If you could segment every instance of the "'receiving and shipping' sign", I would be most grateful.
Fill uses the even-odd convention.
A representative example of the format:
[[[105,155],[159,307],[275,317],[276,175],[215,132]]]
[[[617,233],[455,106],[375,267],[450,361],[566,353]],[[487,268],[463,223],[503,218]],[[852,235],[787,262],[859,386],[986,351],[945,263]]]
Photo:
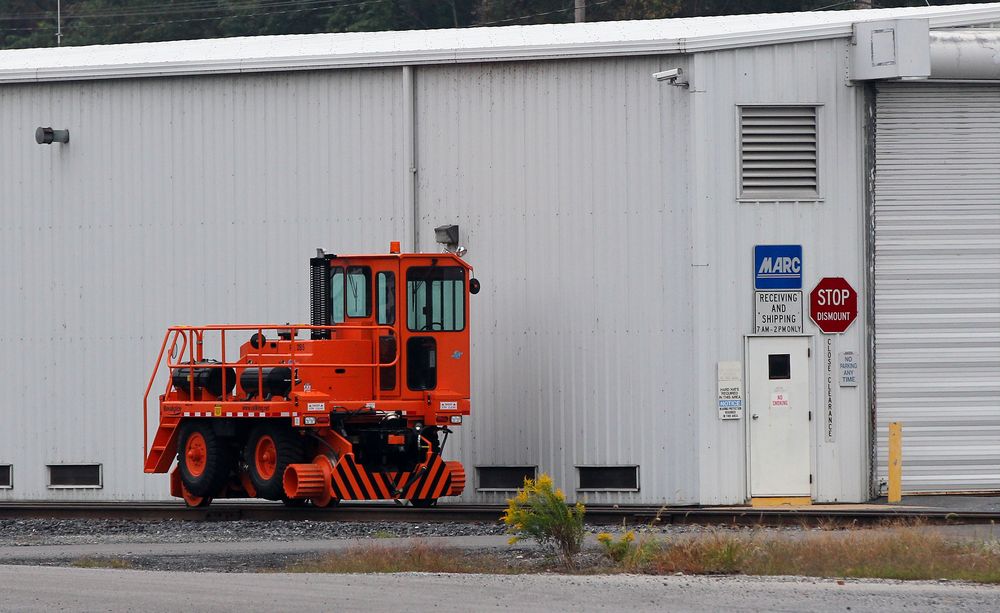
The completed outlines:
[[[786,335],[803,333],[803,303],[802,291],[755,291],[755,322],[754,335]]]
[[[718,408],[720,420],[737,420],[742,418],[743,412],[742,369],[742,363],[737,361],[718,362]]]
[[[755,245],[754,250],[754,287],[758,290],[802,290],[802,245]]]

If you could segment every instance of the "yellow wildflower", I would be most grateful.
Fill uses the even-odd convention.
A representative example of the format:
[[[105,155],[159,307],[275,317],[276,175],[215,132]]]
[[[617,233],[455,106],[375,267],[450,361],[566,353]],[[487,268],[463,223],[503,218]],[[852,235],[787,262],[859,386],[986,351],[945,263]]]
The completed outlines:
[[[602,543],[607,544],[611,542],[613,538],[611,534],[606,532],[602,532],[597,535],[597,540]]]

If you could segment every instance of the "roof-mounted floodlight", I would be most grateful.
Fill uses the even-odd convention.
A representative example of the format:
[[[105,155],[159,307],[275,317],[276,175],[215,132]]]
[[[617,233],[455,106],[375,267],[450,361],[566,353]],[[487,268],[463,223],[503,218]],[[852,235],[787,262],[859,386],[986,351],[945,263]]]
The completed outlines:
[[[50,127],[37,127],[35,134],[35,139],[37,144],[52,144],[53,142],[64,143],[69,143],[69,129],[59,129],[57,130]]]
[[[454,224],[450,224],[435,227],[435,237],[437,242],[443,245],[446,251],[453,253],[461,257],[465,255],[467,249],[459,245],[460,235],[459,230],[459,226]]]

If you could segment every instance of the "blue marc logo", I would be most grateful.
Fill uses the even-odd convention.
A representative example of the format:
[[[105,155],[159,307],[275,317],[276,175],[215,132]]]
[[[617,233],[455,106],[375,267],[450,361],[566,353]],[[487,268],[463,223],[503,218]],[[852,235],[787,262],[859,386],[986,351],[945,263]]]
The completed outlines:
[[[802,288],[802,245],[756,245],[754,249],[754,284],[756,290],[798,290]]]

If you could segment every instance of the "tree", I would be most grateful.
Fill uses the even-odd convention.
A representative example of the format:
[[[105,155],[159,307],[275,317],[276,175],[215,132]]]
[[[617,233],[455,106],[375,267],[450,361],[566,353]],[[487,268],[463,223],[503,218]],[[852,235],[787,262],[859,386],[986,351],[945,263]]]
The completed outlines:
[[[572,22],[574,0],[62,0],[63,45],[82,45],[278,34],[446,28]],[[589,21],[640,19],[809,10],[820,8],[853,8],[855,2],[830,0],[588,0],[587,17]],[[56,0],[5,0],[0,7],[0,48],[43,47],[56,45]],[[879,0],[878,6],[923,6],[923,0]],[[935,4],[966,2],[970,0],[935,0]]]

